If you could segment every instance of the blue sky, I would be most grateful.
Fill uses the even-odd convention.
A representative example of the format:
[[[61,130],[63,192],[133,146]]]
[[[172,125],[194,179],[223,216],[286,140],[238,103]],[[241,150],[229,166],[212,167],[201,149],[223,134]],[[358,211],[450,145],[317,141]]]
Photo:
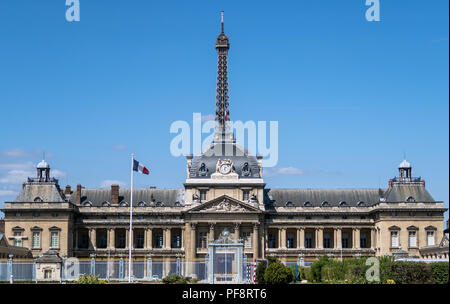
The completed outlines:
[[[220,9],[225,10],[225,30],[230,38],[229,68],[231,115],[234,120],[279,121],[279,161],[276,168],[268,169],[267,187],[308,187],[319,188],[386,187],[389,178],[397,175],[397,167],[405,154],[413,166],[413,175],[423,177],[431,194],[448,205],[449,159],[449,62],[448,1],[381,0],[381,22],[366,22],[364,0],[226,1],[81,0],[81,21],[70,23],[65,20],[65,0],[1,0],[0,5],[0,101],[1,105],[0,178],[0,202],[13,200],[25,177],[34,173],[33,166],[41,160],[43,150],[62,185],[80,183],[88,188],[107,186],[110,181],[120,181],[126,188],[129,183],[130,154],[134,151],[137,159],[150,166],[150,176],[136,175],[135,186],[142,187],[180,188],[186,177],[185,158],[170,155],[169,145],[174,135],[169,133],[170,124],[176,120],[192,121],[193,111],[208,115],[214,111],[216,72],[215,39],[220,30]]]

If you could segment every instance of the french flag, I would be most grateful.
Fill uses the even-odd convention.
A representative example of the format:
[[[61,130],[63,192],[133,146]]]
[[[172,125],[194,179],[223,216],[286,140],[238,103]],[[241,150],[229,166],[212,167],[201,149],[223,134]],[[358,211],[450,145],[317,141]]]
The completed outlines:
[[[140,173],[148,175],[149,174],[149,170],[143,165],[139,162],[135,160],[133,160],[133,171],[140,172]]]

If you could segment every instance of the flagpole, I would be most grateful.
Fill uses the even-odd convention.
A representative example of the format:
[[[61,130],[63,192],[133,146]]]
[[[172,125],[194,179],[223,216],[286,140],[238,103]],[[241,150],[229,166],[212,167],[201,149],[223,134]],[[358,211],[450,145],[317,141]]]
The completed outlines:
[[[133,175],[134,157],[134,153],[132,153],[131,158],[131,182],[130,201],[130,217],[129,236],[129,250],[128,269],[128,282],[131,283],[131,269],[132,249],[132,241],[133,237],[132,224],[132,217],[133,197]]]

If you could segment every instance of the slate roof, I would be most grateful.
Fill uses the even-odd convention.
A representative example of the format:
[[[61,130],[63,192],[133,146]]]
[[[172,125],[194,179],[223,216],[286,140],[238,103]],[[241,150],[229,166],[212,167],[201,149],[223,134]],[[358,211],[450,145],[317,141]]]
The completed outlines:
[[[184,189],[137,189],[133,191],[133,205],[135,206],[140,202],[146,202],[148,207],[159,203],[159,202],[168,207],[175,206],[176,201],[184,205]],[[111,203],[111,189],[82,189],[81,195],[81,204],[88,202],[92,202],[92,206],[100,207],[105,201]],[[129,203],[131,191],[130,189],[119,189],[119,204],[123,202]],[[75,191],[74,191],[70,199],[74,204],[76,201],[77,195]]]
[[[55,183],[49,182],[50,183],[35,184],[31,183],[27,183],[17,197],[16,196],[15,202],[34,202],[37,197],[41,198],[45,202],[65,202],[59,191],[59,187]]]
[[[394,183],[391,189],[387,191],[386,198],[386,202],[405,202],[411,196],[415,201],[420,202],[435,202],[434,198],[433,198],[422,184],[414,183]]]
[[[240,178],[260,178],[259,169],[256,158],[249,154],[245,148],[235,143],[224,142],[220,143],[214,143],[205,151],[200,155],[193,158],[190,170],[190,178],[210,178],[211,174],[216,172],[216,166],[219,159],[230,159],[233,163],[234,169]],[[243,174],[242,169],[245,163],[248,163],[250,174],[246,176]],[[208,171],[203,176],[199,170],[202,164],[203,162]]]
[[[300,207],[304,206],[305,202],[309,202],[311,206],[316,207],[322,206],[323,202],[328,202],[329,206],[338,206],[342,202],[346,202],[347,206],[356,206],[360,202],[364,202],[365,206],[369,206],[379,202],[380,197],[385,193],[385,189],[265,189],[265,203],[269,203],[272,202],[275,207],[285,207],[287,202],[291,202],[296,207]]]

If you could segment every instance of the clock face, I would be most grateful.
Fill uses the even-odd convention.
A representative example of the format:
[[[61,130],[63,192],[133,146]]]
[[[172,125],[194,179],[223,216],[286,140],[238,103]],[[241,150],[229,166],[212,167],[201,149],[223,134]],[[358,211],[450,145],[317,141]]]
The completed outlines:
[[[227,164],[222,164],[224,165],[221,165],[219,169],[220,173],[225,174],[229,173],[231,169],[231,166]]]

